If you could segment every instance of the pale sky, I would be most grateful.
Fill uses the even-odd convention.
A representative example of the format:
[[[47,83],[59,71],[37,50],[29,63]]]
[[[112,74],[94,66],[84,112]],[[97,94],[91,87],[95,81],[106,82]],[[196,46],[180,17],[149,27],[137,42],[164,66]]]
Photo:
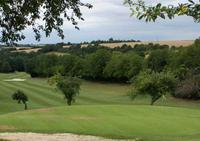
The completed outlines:
[[[57,37],[57,33],[53,33],[50,38],[43,37],[39,43],[47,43],[68,42],[78,42],[96,40],[100,39],[105,40],[111,37],[115,39],[122,39],[126,40],[130,39],[141,40],[149,40],[153,41],[162,40],[166,40],[189,39],[194,39],[200,37],[200,23],[195,23],[191,17],[181,16],[183,17],[177,17],[172,20],[164,20],[160,19],[154,23],[146,23],[145,21],[139,20],[134,17],[130,17],[130,12],[129,8],[123,5],[123,0],[84,0],[84,2],[92,3],[93,8],[89,10],[85,8],[82,9],[83,15],[86,21],[79,23],[80,30],[76,30],[71,24],[66,21],[63,26],[65,37],[64,41]],[[33,32],[29,29],[25,30],[26,39],[22,43],[37,43],[39,42],[35,41]],[[162,0],[163,4],[168,4],[170,0]],[[156,2],[161,0],[148,0],[148,2]],[[176,3],[176,0],[172,0],[169,4]],[[183,2],[187,0],[179,0],[179,2]]]

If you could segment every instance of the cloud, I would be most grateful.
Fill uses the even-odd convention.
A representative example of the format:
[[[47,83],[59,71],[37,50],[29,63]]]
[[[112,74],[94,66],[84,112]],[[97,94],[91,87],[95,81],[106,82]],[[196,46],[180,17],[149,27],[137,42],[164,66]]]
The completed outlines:
[[[172,20],[163,20],[159,19],[156,23],[147,23],[143,20],[139,20],[133,17],[130,17],[130,13],[129,8],[123,5],[123,0],[84,0],[84,2],[90,3],[94,6],[92,9],[82,8],[83,16],[85,19],[85,21],[79,21],[80,31],[76,30],[70,23],[66,21],[63,27],[66,38],[65,37],[64,42],[75,42],[88,41],[100,39],[107,39],[113,37],[119,39],[128,39],[149,40],[162,40],[185,39],[194,39],[200,36],[200,28],[199,23],[195,23],[191,17],[184,16],[176,18]],[[61,42],[62,40],[58,38],[56,33],[53,33],[50,38],[42,38],[41,43],[52,43]],[[27,39],[22,43],[35,43],[34,36],[30,34],[30,29],[26,31]],[[178,0],[180,1],[174,0],[171,1],[167,0],[161,0],[163,4],[177,4],[177,2],[185,2],[188,0]],[[152,2],[152,0],[148,0],[147,3]],[[160,2],[159,0],[156,2]]]

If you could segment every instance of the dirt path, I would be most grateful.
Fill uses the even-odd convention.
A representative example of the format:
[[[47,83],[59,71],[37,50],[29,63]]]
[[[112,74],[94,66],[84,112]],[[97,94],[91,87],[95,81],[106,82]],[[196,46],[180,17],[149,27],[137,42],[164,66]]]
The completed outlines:
[[[69,134],[46,134],[30,133],[0,133],[0,139],[4,139],[10,141],[116,141],[116,140],[106,139],[100,137],[88,136],[79,135]],[[128,141],[133,141],[134,140],[130,140]],[[119,140],[117,140],[117,141],[121,141]],[[129,140],[125,140],[127,141]]]

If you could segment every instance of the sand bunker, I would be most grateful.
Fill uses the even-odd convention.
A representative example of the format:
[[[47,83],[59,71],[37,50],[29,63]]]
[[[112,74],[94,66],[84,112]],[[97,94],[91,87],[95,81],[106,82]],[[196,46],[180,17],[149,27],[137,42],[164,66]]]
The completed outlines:
[[[12,79],[8,79],[2,81],[11,82],[22,82],[27,80],[25,79],[16,78]]]
[[[88,136],[79,135],[69,134],[46,134],[30,133],[0,133],[0,139],[2,139],[12,141],[121,141],[119,140],[105,139],[100,137]],[[128,141],[127,139],[126,141]],[[131,141],[130,139],[129,141]]]

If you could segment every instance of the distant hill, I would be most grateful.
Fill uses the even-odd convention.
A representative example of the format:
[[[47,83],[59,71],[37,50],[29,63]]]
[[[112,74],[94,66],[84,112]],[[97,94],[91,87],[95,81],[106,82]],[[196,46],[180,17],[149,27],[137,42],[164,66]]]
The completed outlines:
[[[151,43],[156,44],[165,45],[174,46],[178,47],[183,46],[183,47],[191,45],[194,43],[194,40],[169,40],[167,41],[150,41],[134,42],[128,42],[112,43],[102,43],[99,45],[105,46],[111,48],[120,47],[125,44],[127,45],[134,46],[137,44],[147,44]],[[88,44],[85,44],[81,46],[85,47],[88,46],[86,45]],[[70,47],[68,46],[63,46],[66,47]]]
[[[111,48],[120,47],[124,45],[124,44],[129,45],[134,47],[137,44],[148,44],[150,43],[163,45],[167,45],[171,47],[171,46],[182,47],[180,46],[185,47],[191,45],[194,43],[194,40],[170,40],[166,41],[149,41],[133,42],[127,42],[111,43],[100,43],[100,45]],[[11,51],[14,52],[24,52],[28,53],[33,52],[38,52],[43,47],[36,47],[38,48],[30,47],[16,47],[16,50]],[[64,45],[63,48],[68,48],[72,45]],[[87,45],[89,44],[83,44],[80,46],[85,47],[89,46]],[[6,48],[8,48],[7,46]],[[11,48],[10,46],[9,48]]]

